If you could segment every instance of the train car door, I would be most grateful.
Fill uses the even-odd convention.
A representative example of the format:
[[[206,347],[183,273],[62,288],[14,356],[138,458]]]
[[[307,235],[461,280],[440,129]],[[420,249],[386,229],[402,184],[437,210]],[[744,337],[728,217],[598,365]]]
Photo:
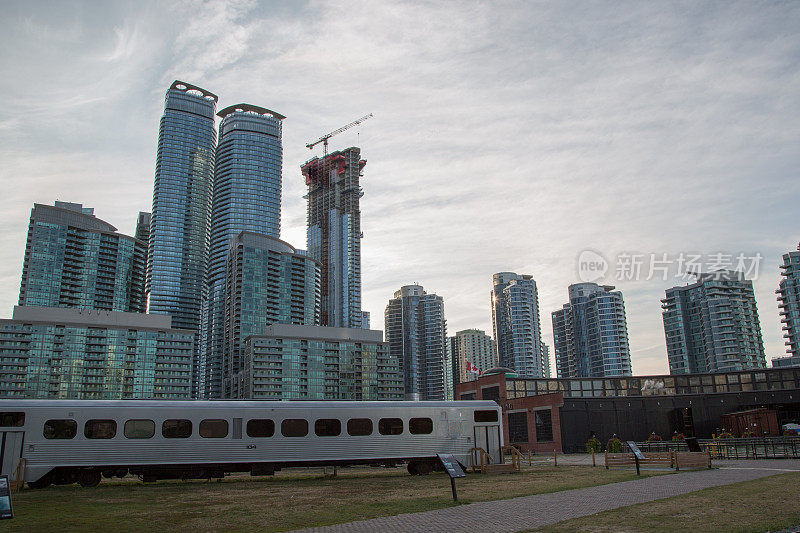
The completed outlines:
[[[14,479],[14,473],[19,463],[22,453],[23,440],[24,432],[20,431],[0,431],[0,475],[8,475],[10,479]]]
[[[502,458],[500,446],[500,426],[474,426],[475,447],[482,448],[487,451],[494,464],[502,463]]]

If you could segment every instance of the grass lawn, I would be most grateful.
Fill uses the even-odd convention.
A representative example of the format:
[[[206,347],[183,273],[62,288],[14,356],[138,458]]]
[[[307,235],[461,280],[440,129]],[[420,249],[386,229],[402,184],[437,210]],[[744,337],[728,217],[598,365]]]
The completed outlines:
[[[220,482],[188,481],[166,481],[145,485],[137,481],[102,482],[97,488],[82,488],[76,485],[56,486],[41,490],[27,489],[13,496],[15,518],[2,524],[3,531],[41,531],[82,529],[94,531],[172,530],[219,531],[278,531],[435,509],[456,505],[452,500],[449,478],[443,473],[411,477],[402,469],[360,468],[340,469],[337,478],[323,477],[321,469],[284,471],[273,477],[231,477]],[[546,466],[519,473],[487,475],[473,474],[457,481],[459,501],[463,503],[501,499],[605,484],[634,479],[636,473],[581,466]]]
[[[788,473],[736,484],[706,489],[688,494],[622,508],[562,522],[534,530],[547,533],[584,532],[598,533],[613,532],[644,532],[653,533],[682,531],[705,532],[734,532],[738,533],[774,531],[800,525],[800,473]]]

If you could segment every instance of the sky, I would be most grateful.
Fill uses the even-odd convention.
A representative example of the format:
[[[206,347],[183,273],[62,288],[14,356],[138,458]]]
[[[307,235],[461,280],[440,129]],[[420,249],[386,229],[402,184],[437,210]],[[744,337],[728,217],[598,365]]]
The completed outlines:
[[[782,254],[795,249],[800,241],[800,181],[800,2],[455,2],[310,1],[58,2],[6,0],[0,18],[0,177],[4,198],[0,219],[0,317],[9,317],[17,301],[29,214],[34,203],[79,202],[126,234],[133,234],[137,213],[151,208],[158,127],[165,91],[176,78],[220,95],[218,109],[245,102],[285,114],[281,239],[305,249],[306,189],[298,167],[314,155],[305,144],[370,112],[375,117],[331,139],[331,150],[360,145],[367,162],[362,183],[362,276],[364,309],[371,312],[373,329],[382,329],[385,304],[402,285],[416,283],[444,298],[449,335],[468,327],[491,331],[490,292],[493,272],[510,271],[532,275],[538,284],[543,340],[552,345],[551,313],[567,302],[567,287],[587,276],[577,262],[582,253],[608,268],[600,283],[615,285],[624,295],[634,374],[668,373],[660,300],[666,288],[687,283],[680,260],[694,257],[698,266],[746,266],[754,283],[767,359],[785,354],[775,294]]]

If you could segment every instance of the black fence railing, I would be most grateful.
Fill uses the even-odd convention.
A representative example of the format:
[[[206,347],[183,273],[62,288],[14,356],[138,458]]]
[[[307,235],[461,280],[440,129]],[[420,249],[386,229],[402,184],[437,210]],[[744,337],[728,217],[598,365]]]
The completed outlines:
[[[800,437],[757,437],[753,438],[703,439],[698,439],[698,443],[704,451],[709,451],[713,459],[763,459],[800,458]],[[687,444],[683,440],[679,441],[649,441],[635,443],[644,452],[689,451]],[[629,451],[627,444],[623,443],[623,451]]]

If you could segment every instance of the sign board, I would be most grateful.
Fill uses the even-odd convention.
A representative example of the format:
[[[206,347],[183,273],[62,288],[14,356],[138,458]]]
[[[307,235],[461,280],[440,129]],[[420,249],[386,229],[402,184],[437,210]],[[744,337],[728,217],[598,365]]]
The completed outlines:
[[[438,457],[451,479],[466,477],[465,473],[458,462],[452,454],[437,454]]]
[[[635,454],[636,458],[640,460],[644,460],[645,458],[643,454],[634,441],[627,441],[627,443],[632,452]]]
[[[0,478],[0,519],[9,519],[13,518],[13,513],[11,499],[9,480],[7,475],[2,475]]]
[[[698,442],[696,437],[687,437],[684,439],[687,445],[690,452],[701,452],[703,451],[700,446]]]

